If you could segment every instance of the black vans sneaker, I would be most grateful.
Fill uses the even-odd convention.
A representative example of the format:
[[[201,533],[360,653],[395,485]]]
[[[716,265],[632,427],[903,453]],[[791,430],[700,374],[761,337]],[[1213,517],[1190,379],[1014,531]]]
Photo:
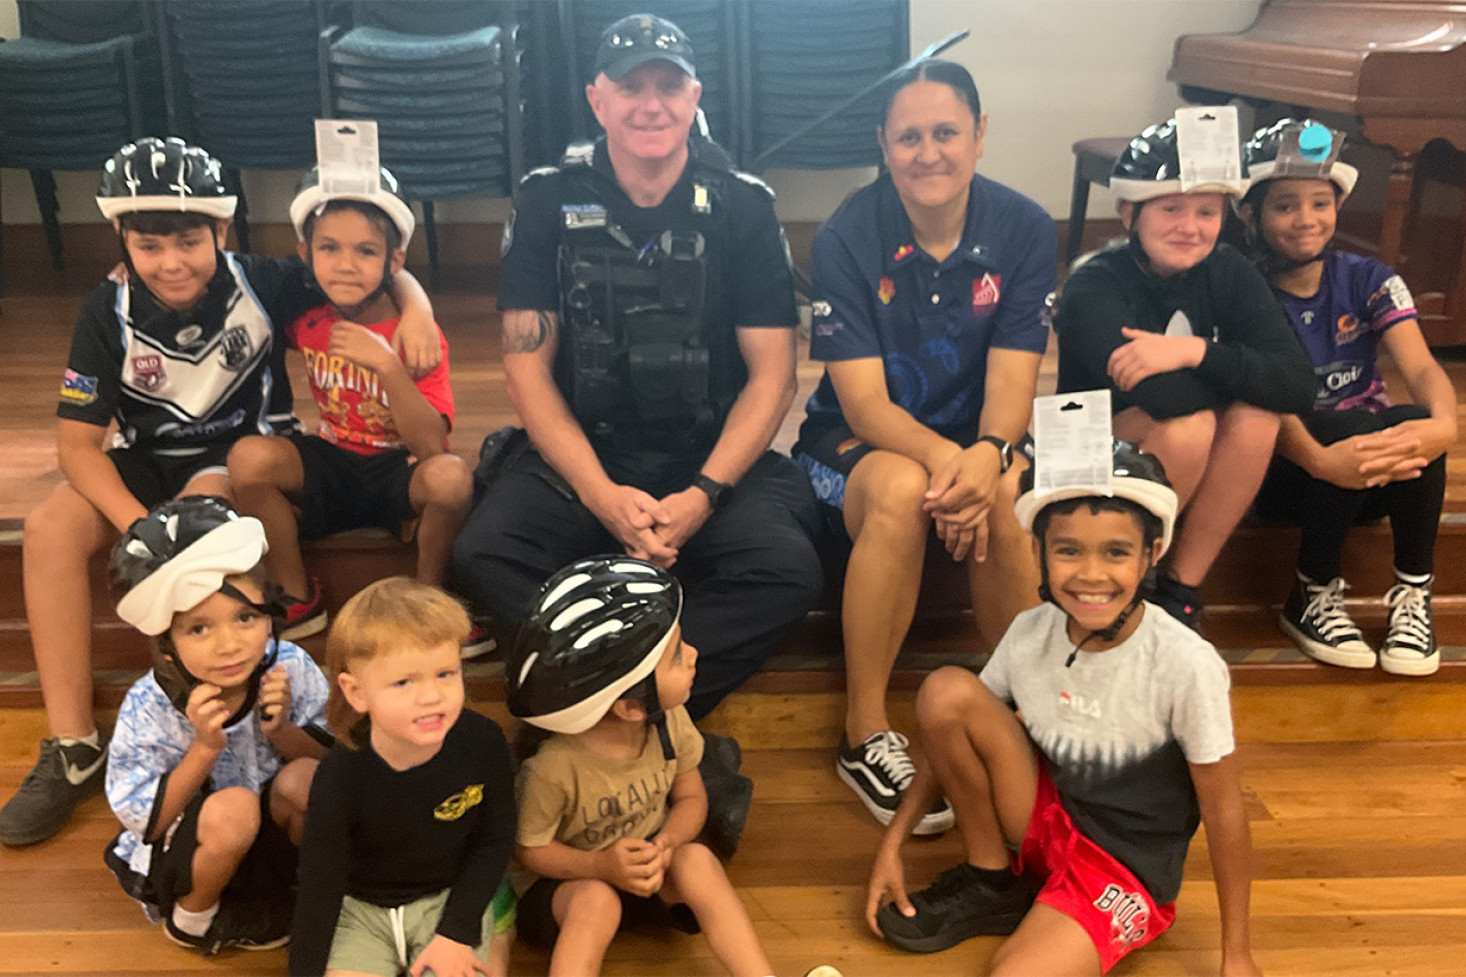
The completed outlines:
[[[1192,629],[1199,631],[1199,618],[1203,609],[1203,605],[1197,588],[1187,585],[1168,575],[1160,574],[1155,590],[1149,600]]]
[[[1388,633],[1379,657],[1381,667],[1386,673],[1408,676],[1427,676],[1437,671],[1440,663],[1440,654],[1434,633],[1430,583],[1433,578],[1426,576],[1424,585],[1414,585],[1403,580],[1386,593],[1385,600],[1390,609]]]
[[[1376,662],[1376,653],[1365,641],[1362,634],[1345,609],[1344,594],[1347,585],[1342,578],[1335,578],[1324,586],[1300,576],[1284,605],[1279,621],[1282,629],[1306,655],[1320,662],[1346,668],[1373,668]]]
[[[853,748],[843,736],[838,753],[835,771],[841,780],[852,789],[871,814],[883,825],[888,825],[899,807],[904,792],[915,775],[915,769],[907,751],[909,740],[898,732],[887,730],[872,735]],[[945,798],[939,797],[930,812],[923,816],[912,832],[917,835],[939,834],[951,828],[955,822],[954,813]]]
[[[1005,884],[996,886],[985,878],[985,872],[965,862],[944,872],[927,888],[911,894],[910,901],[916,912],[912,917],[904,916],[894,903],[888,903],[877,910],[877,921],[887,939],[902,949],[920,953],[939,952],[978,935],[1009,935],[1016,929],[1032,905],[1036,891],[1026,878],[1011,875]]]

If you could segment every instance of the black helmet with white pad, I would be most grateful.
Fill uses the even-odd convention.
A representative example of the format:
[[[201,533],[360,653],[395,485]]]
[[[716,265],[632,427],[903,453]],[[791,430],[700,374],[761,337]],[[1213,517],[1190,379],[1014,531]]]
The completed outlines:
[[[233,218],[238,199],[225,188],[220,162],[201,149],[175,137],[164,139],[145,137],[122,147],[105,163],[96,201],[104,217],[111,221],[123,214],[137,212],[171,212],[196,213],[220,219]]]

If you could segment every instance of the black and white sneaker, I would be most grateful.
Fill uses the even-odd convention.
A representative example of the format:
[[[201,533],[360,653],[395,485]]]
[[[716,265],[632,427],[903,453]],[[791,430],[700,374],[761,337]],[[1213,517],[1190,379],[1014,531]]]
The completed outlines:
[[[1149,600],[1193,630],[1200,631],[1199,619],[1203,609],[1203,604],[1197,588],[1187,585],[1168,575],[1162,573],[1157,581],[1156,588]]]
[[[1344,608],[1344,591],[1348,586],[1342,578],[1335,578],[1324,586],[1300,576],[1284,605],[1280,618],[1280,626],[1305,654],[1318,661],[1340,667],[1364,669],[1375,667],[1376,653],[1365,641],[1362,634]]]
[[[915,769],[907,751],[909,740],[898,732],[887,730],[872,735],[857,746],[851,747],[843,736],[836,761],[836,771],[841,780],[852,789],[872,815],[885,826],[889,824],[899,806],[904,792],[914,777]],[[939,834],[951,828],[955,822],[954,812],[945,798],[939,796],[931,811],[922,817],[913,831],[917,835]]]
[[[87,740],[50,738],[41,741],[38,760],[22,782],[17,792],[0,810],[0,843],[9,846],[31,845],[52,837],[63,827],[81,802],[104,789],[108,741],[108,734],[100,729],[95,735],[95,745]]]
[[[882,932],[892,943],[911,952],[926,953],[939,952],[978,935],[1006,936],[1014,932],[1032,906],[1036,890],[1027,879],[1003,872],[985,871],[964,863],[942,873],[929,887],[911,894],[910,901],[916,912],[912,917],[905,917],[892,902],[878,908],[876,916]],[[997,884],[991,881],[996,875],[1001,881]]]
[[[1405,676],[1426,676],[1436,672],[1440,664],[1440,654],[1434,634],[1430,584],[1434,577],[1426,577],[1423,586],[1402,581],[1385,593],[1385,600],[1390,609],[1388,633],[1379,657],[1381,667],[1387,673]]]

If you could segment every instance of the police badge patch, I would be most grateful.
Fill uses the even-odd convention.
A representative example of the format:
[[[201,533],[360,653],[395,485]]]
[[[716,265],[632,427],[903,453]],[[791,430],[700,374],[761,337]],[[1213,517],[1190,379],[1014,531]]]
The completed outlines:
[[[608,222],[608,212],[604,206],[597,204],[565,204],[561,206],[565,229],[592,228],[606,227]]]

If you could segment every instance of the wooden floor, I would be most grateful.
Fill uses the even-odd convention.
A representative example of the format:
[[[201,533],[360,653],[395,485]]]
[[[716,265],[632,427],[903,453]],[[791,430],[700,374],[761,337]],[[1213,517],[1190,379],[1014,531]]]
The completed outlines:
[[[1363,701],[1332,688],[1247,690],[1236,699],[1245,799],[1256,847],[1253,926],[1256,958],[1269,975],[1397,975],[1458,977],[1466,967],[1466,741],[1439,738],[1441,728],[1457,730],[1466,694],[1460,686],[1436,687],[1434,702],[1414,685],[1371,689]],[[787,749],[755,734],[748,736],[744,768],[758,787],[741,851],[727,869],[749,910],[777,973],[799,975],[817,963],[832,963],[848,975],[970,975],[980,972],[999,941],[984,937],[932,956],[909,956],[873,938],[861,921],[864,887],[879,829],[833,774],[830,750],[809,748],[809,737],[793,735]],[[284,951],[199,958],[168,943],[119,889],[99,856],[117,826],[102,798],[95,798],[61,836],[35,848],[0,853],[0,974],[284,974]],[[1216,974],[1219,932],[1204,833],[1193,843],[1175,927],[1154,944],[1116,968],[1115,975]],[[607,975],[711,975],[723,972],[702,938],[629,934],[614,944],[605,967]],[[0,712],[0,797],[12,793],[29,764],[44,721],[37,711]],[[955,835],[908,845],[907,877],[918,886],[961,858]],[[789,721],[790,698],[748,696],[741,704],[742,720],[774,729]],[[516,946],[512,974],[544,973],[545,955]],[[1360,708],[1335,731],[1330,725],[1330,701]],[[502,705],[487,703],[484,710],[502,716]],[[1328,734],[1348,741],[1319,742]]]

